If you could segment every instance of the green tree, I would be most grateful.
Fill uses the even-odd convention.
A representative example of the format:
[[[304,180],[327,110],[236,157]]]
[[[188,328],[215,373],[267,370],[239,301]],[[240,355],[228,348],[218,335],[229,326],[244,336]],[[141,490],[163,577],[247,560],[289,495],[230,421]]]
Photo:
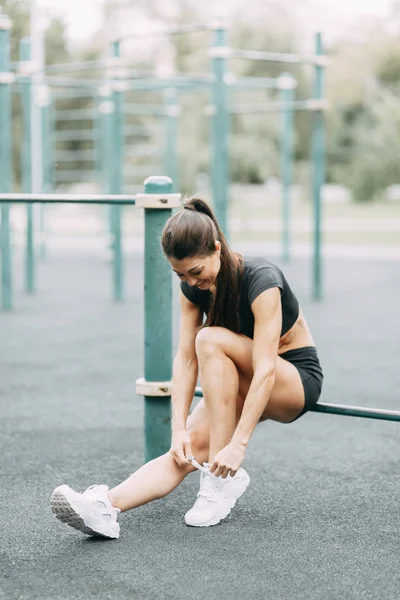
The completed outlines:
[[[398,160],[400,144],[400,104],[398,97],[400,90],[400,85],[395,95],[390,91],[381,89],[375,98],[373,98],[367,106],[364,114],[359,120],[356,130],[352,168],[352,176],[350,182],[355,200],[360,201],[369,201],[379,199],[383,191],[388,185],[400,183]]]

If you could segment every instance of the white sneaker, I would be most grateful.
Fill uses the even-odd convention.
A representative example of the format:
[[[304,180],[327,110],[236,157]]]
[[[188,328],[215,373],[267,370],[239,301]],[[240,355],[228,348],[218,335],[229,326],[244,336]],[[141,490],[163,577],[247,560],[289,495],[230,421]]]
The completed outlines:
[[[234,477],[228,476],[225,480],[221,477],[216,477],[208,471],[209,464],[204,463],[200,477],[200,489],[197,495],[198,497],[192,509],[187,512],[185,516],[185,521],[187,525],[192,526],[205,527],[217,524],[229,515],[236,502],[245,491],[250,482],[250,478],[247,472],[241,467]]]
[[[51,507],[53,512],[58,519],[64,523],[90,536],[96,536],[115,539],[119,537],[120,529],[117,519],[120,510],[112,506],[108,498],[107,493],[109,488],[105,485],[95,485],[91,486],[82,494],[76,492],[67,485],[61,485],[54,490],[51,497]]]

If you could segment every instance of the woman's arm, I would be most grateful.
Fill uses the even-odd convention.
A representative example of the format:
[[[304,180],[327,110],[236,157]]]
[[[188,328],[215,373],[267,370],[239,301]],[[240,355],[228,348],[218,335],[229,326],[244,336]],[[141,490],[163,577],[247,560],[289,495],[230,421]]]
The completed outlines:
[[[251,308],[255,319],[252,357],[254,374],[243,408],[241,417],[232,438],[232,442],[246,446],[267,405],[275,380],[275,365],[278,352],[282,323],[281,297],[279,288],[271,288],[260,294],[254,301]]]
[[[178,350],[173,363],[172,390],[172,430],[185,429],[188,415],[193,398],[198,375],[198,363],[195,348],[195,340],[198,328],[202,325],[202,312],[200,308],[192,303],[180,291],[180,302],[181,310],[179,339]]]

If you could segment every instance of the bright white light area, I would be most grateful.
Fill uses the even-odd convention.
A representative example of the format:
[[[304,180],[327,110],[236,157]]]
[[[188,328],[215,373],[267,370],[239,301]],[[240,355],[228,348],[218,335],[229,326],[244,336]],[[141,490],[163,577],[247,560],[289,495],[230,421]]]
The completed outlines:
[[[284,6],[288,14],[293,16],[305,30],[306,35],[310,29],[320,29],[330,35],[339,33],[343,26],[347,24],[357,24],[357,19],[377,16],[385,19],[390,16],[393,0],[280,0],[280,6]],[[72,43],[84,43],[95,32],[101,30],[103,23],[104,4],[108,2],[111,7],[113,3],[108,0],[36,0],[37,4],[51,10],[53,14],[61,16],[67,25],[69,38]],[[214,12],[230,15],[243,5],[243,0],[220,0],[216,4],[215,0],[202,0],[202,7],[205,20]],[[140,8],[144,4],[131,2],[131,10],[137,10],[136,16],[132,20],[132,28],[153,29],[145,20],[141,21]],[[248,12],[250,19],[252,11],[256,14],[260,8],[268,6],[268,0],[254,0],[248,8]],[[165,13],[177,8],[174,0],[165,0],[161,4]],[[125,21],[121,25],[122,29],[121,33],[125,33],[130,24]],[[120,4],[119,0],[115,0],[115,5]]]
[[[96,32],[101,29],[103,23],[102,19],[103,15],[103,3],[98,0],[37,0],[37,6],[40,8],[49,9],[53,15],[61,17],[66,24],[69,36],[72,41],[82,42]]]

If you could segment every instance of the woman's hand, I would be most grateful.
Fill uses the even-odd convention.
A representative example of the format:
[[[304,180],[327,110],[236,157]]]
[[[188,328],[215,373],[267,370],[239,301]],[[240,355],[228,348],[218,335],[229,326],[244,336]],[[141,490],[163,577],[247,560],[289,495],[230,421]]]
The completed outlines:
[[[222,478],[226,478],[229,474],[233,477],[240,467],[245,457],[247,446],[244,444],[235,442],[231,442],[217,453],[210,467],[210,471],[216,476],[222,476]]]
[[[192,463],[187,459],[192,456],[191,442],[189,434],[186,429],[180,429],[172,431],[172,438],[170,452],[178,465],[182,467]]]

